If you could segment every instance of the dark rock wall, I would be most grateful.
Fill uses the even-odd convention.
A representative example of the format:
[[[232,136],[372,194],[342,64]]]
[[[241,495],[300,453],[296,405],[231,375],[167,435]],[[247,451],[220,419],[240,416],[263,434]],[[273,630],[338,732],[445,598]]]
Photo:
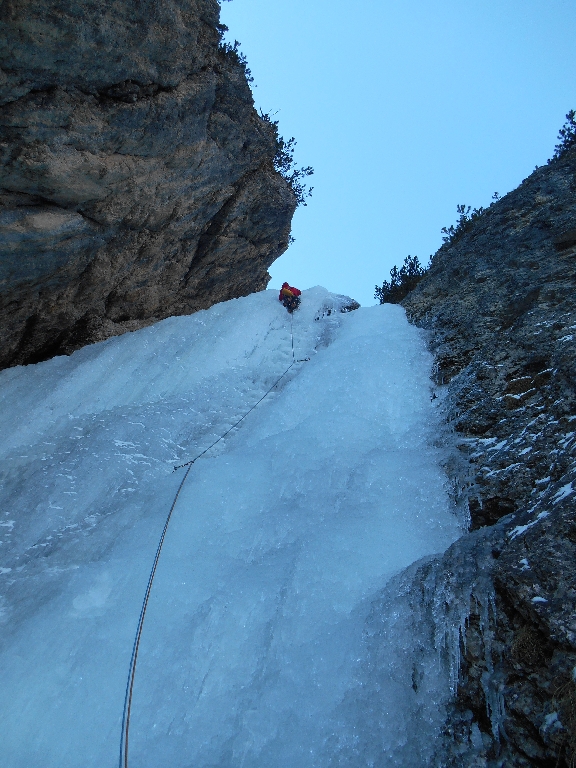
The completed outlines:
[[[35,362],[172,315],[187,313],[267,287],[269,265],[287,248],[295,197],[287,183],[272,167],[276,144],[272,127],[257,115],[243,65],[219,48],[219,6],[216,0],[121,0],[117,2],[61,0],[8,0],[0,5],[0,207],[0,367]]]
[[[492,525],[490,570],[495,596],[475,595],[479,604],[491,599],[495,613],[491,629],[480,628],[479,612],[472,611],[465,634],[459,693],[447,727],[448,751],[441,763],[447,766],[570,766],[576,755],[576,150],[535,171],[520,187],[489,208],[460,238],[439,250],[426,277],[403,303],[413,321],[428,329],[437,364],[438,392],[458,437],[463,460],[454,478],[469,505],[472,530]],[[488,699],[502,701],[502,714],[495,729]],[[486,661],[487,630],[490,638],[489,665]]]

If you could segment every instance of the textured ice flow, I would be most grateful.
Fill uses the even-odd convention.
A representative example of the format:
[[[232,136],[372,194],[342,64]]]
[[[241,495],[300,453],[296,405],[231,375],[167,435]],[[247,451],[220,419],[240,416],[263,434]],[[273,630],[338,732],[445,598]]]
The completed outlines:
[[[364,720],[350,701],[367,651],[364,630],[372,602],[393,575],[425,555],[443,551],[460,533],[434,443],[439,426],[430,397],[430,358],[419,332],[408,324],[401,307],[386,305],[340,314],[341,299],[317,287],[304,293],[301,309],[293,315],[296,357],[306,357],[241,425],[194,466],[179,501],[166,540],[144,628],[135,685],[130,742],[131,764],[138,768],[306,768],[339,764],[339,730],[347,730],[345,764],[350,763],[350,735]],[[259,399],[291,362],[290,318],[271,290],[119,337],[37,365],[7,370],[0,374],[0,454],[3,470],[0,517],[0,736],[2,768],[108,768],[117,765],[124,689],[135,628],[158,536],[182,475],[171,470],[210,444]],[[368,717],[362,743],[384,744],[413,716],[415,729],[427,727],[399,700],[398,712],[385,719]],[[357,755],[354,764],[374,765],[374,754],[389,754],[375,745],[366,759]],[[410,644],[409,636],[389,639],[391,653]]]

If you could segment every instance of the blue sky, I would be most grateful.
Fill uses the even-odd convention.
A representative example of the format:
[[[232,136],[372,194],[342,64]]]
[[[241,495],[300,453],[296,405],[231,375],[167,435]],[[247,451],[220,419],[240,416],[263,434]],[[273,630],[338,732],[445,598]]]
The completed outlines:
[[[351,295],[365,305],[373,304],[374,285],[388,278],[390,268],[411,253],[425,263],[441,244],[441,228],[455,222],[457,204],[488,205],[494,192],[507,193],[552,155],[558,131],[568,110],[576,107],[576,59],[574,51],[576,12],[575,0],[362,0],[236,0],[222,3],[222,22],[228,26],[227,40],[239,40],[254,77],[253,89],[256,106],[275,116],[284,137],[296,136],[298,164],[314,166],[313,195],[307,207],[298,208],[293,223],[294,244],[271,268],[271,288],[287,280],[302,289],[319,284],[330,290]]]

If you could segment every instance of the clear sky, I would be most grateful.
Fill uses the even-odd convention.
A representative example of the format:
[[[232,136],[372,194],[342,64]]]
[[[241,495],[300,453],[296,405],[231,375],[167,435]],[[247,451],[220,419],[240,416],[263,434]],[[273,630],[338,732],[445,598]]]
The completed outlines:
[[[222,3],[222,22],[228,26],[227,40],[239,40],[255,79],[253,86],[256,107],[274,115],[283,137],[297,137],[296,159],[300,165],[312,165],[314,193],[307,207],[298,208],[293,223],[294,245],[271,267],[271,288],[287,280],[301,289],[320,284],[332,291],[349,294],[365,305],[373,304],[374,285],[389,278],[389,269],[411,253],[424,262],[442,243],[440,228],[456,222],[456,204],[488,205],[494,192],[504,195],[550,157],[567,110],[576,107],[576,2],[570,0],[340,0],[236,0]]]

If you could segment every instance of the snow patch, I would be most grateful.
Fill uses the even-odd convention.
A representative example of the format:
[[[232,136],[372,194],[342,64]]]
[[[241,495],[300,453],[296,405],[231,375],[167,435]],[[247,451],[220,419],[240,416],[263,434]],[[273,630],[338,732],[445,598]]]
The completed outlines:
[[[573,487],[571,482],[560,488],[553,498],[553,504],[556,504],[573,493],[574,491]]]
[[[539,522],[543,519],[549,516],[548,512],[544,511],[544,512],[539,513],[536,519],[523,526],[516,526],[508,535],[511,540],[520,535],[524,534],[528,530]]]

